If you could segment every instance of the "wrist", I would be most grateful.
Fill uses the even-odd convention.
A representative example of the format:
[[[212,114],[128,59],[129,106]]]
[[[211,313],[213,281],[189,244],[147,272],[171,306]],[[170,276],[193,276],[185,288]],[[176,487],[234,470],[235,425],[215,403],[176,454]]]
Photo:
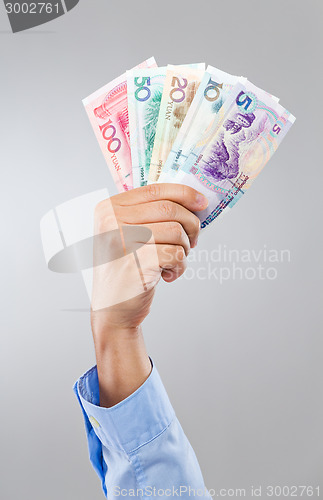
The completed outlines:
[[[99,324],[92,321],[92,333],[96,351],[100,351],[104,352],[112,348],[113,346],[126,344],[128,343],[135,344],[139,339],[142,335],[142,331],[141,326],[135,327],[121,327],[113,325]]]
[[[129,320],[125,321],[120,320],[120,315],[116,314],[112,311],[100,310],[95,311],[91,310],[91,326],[93,337],[95,342],[99,342],[103,344],[110,342],[118,341],[124,339],[131,339],[134,337],[138,337],[142,331],[140,324],[134,324],[129,322]]]
[[[124,399],[134,392],[143,384],[150,374],[151,370],[151,363],[145,348],[144,340],[141,327],[121,327],[96,321],[92,319],[92,327],[95,349],[99,382],[100,398],[100,406],[111,407]]]

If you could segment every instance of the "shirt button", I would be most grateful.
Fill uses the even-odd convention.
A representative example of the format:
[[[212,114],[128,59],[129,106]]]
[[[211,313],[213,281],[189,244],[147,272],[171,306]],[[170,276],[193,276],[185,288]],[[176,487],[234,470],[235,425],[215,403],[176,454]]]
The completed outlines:
[[[98,421],[92,416],[90,416],[89,419],[90,422],[93,427],[97,429],[100,428],[100,425]]]

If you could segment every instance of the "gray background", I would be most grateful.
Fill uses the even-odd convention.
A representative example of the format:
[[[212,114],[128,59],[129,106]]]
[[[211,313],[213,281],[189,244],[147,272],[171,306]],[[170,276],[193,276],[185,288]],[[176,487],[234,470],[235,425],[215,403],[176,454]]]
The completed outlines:
[[[220,244],[235,249],[259,250],[264,247],[291,250],[291,262],[279,263],[277,280],[229,280],[222,285],[216,280],[182,280],[172,285],[160,284],[151,314],[144,324],[149,353],[154,358],[180,420],[197,453],[208,489],[276,485],[322,485],[322,466],[322,224],[321,200],[322,192],[322,37],[323,5],[321,1],[270,0],[178,2],[117,2],[97,0],[83,1],[70,13],[33,31],[12,35],[4,9],[1,5],[1,201],[2,205],[1,314],[1,498],[8,500],[22,498],[37,500],[102,499],[99,483],[89,464],[81,414],[72,392],[73,381],[94,362],[88,313],[73,310],[89,307],[81,276],[52,274],[45,267],[39,235],[40,216],[61,202],[105,186],[113,190],[110,176],[81,103],[82,98],[152,54],[159,64],[205,61],[233,74],[244,74],[257,85],[280,97],[282,102],[297,118],[296,124],[248,194],[227,217],[213,226],[200,241],[199,247],[210,250]]]

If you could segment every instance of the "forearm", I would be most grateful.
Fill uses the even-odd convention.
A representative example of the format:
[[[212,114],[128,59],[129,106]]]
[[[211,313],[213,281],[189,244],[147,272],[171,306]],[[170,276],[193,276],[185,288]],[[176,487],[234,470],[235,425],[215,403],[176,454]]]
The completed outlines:
[[[96,358],[99,383],[100,401],[100,406],[107,407],[113,406],[126,398],[137,390],[145,381],[148,378],[151,371],[151,363],[146,350],[141,327],[133,328],[118,328],[107,325],[97,324],[99,323],[94,321],[92,326]]]

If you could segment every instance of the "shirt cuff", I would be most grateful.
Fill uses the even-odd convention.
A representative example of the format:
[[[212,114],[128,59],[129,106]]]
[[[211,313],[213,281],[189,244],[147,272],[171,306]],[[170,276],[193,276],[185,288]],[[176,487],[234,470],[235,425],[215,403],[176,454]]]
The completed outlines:
[[[84,374],[75,384],[75,391],[86,415],[96,435],[104,446],[120,450],[129,453],[144,445],[158,436],[169,426],[174,417],[174,412],[156,368],[152,362],[152,370],[147,380],[130,396],[113,407],[107,408],[99,407],[99,387],[97,370],[96,366]]]

